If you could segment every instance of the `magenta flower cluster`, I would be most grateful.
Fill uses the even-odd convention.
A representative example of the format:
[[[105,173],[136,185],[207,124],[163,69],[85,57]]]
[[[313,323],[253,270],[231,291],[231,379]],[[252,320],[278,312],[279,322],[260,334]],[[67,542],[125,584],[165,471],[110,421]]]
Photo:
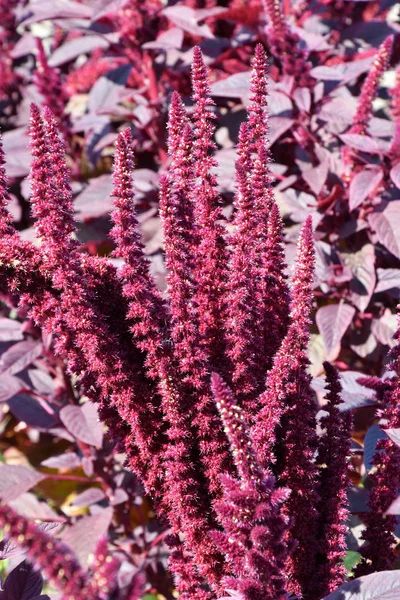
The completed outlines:
[[[266,57],[260,44],[254,58],[248,116],[239,133],[234,212],[228,235],[215,176],[213,108],[206,68],[199,47],[194,50],[192,74],[194,108],[190,119],[177,92],[172,96],[169,120],[169,170],[161,177],[160,210],[163,225],[167,286],[164,296],[156,287],[145,256],[135,209],[134,157],[130,130],[118,134],[114,166],[114,211],[112,215],[115,254],[125,262],[119,271],[105,258],[82,255],[76,241],[71,189],[62,140],[52,111],[32,106],[30,132],[32,156],[32,211],[40,246],[20,240],[7,211],[8,199],[4,169],[0,170],[0,290],[3,297],[26,308],[35,323],[54,336],[56,350],[67,362],[70,373],[75,375],[86,397],[95,402],[113,440],[127,456],[127,463],[152,499],[159,518],[169,526],[170,565],[181,600],[214,600],[232,592],[244,600],[282,600],[292,594],[311,600],[317,600],[339,586],[346,576],[343,567],[347,511],[346,494],[350,420],[339,413],[340,385],[335,367],[325,364],[329,390],[321,436],[317,436],[316,410],[307,355],[314,267],[312,220],[308,217],[300,233],[293,276],[288,280],[283,249],[282,220],[274,198],[269,170]],[[103,541],[95,557],[96,572],[90,580],[71,555],[9,508],[0,508],[0,522],[6,535],[27,548],[29,558],[70,598],[111,597],[118,564],[108,561]],[[44,62],[39,78],[47,74]]]

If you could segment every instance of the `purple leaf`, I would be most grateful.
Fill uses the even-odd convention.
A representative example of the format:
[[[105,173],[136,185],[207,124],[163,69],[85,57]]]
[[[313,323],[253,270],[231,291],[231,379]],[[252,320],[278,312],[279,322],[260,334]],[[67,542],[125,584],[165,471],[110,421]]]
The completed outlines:
[[[125,85],[131,70],[131,65],[122,65],[110,71],[106,75],[99,78],[90,90],[88,101],[88,106],[89,112],[94,113],[101,112],[112,111],[126,93]]]
[[[24,553],[23,549],[12,542],[6,539],[0,541],[0,560],[3,560],[17,556],[19,556]]]
[[[340,406],[340,410],[343,412],[347,410],[353,409],[365,406],[375,405],[377,403],[374,391],[365,387],[358,383],[358,379],[365,376],[365,374],[357,371],[345,371],[340,373],[342,388],[342,392],[341,397],[343,402]],[[317,392],[322,392],[325,388],[325,379],[321,377],[317,377],[312,380],[312,387]]]
[[[325,160],[316,167],[313,167],[309,169],[302,171],[302,176],[314,194],[318,196],[322,189],[325,184],[328,174],[329,168],[329,164],[328,160]]]
[[[38,399],[26,394],[18,394],[18,395],[8,400],[10,410],[17,420],[24,422],[29,426],[40,429],[47,430],[55,426],[59,421],[53,410],[47,402],[43,399]]]
[[[378,143],[375,139],[365,135],[356,134],[352,134],[342,134],[340,137],[345,144],[351,147],[356,150],[372,154],[381,154],[384,150],[384,146],[383,142]]]
[[[25,127],[21,127],[4,133],[2,137],[6,163],[5,164],[8,177],[22,177],[28,175],[30,168],[31,158],[28,146],[28,140]]]
[[[92,487],[79,494],[72,500],[71,504],[78,507],[89,506],[99,502],[106,498],[105,494],[102,489],[96,487]]]
[[[41,462],[41,465],[48,468],[59,469],[73,469],[81,466],[81,460],[77,454],[72,452],[67,452],[67,453],[49,458]]]
[[[42,394],[52,394],[55,390],[55,385],[54,381],[51,377],[46,371],[39,369],[30,369],[28,372],[30,379],[35,390]]]
[[[392,347],[394,346],[396,342],[393,338],[397,328],[397,317],[388,310],[378,319],[373,319],[371,325],[371,330],[374,335],[379,342],[385,345]]]
[[[250,72],[242,72],[240,73],[236,73],[222,80],[216,82],[211,85],[211,93],[213,96],[229,98],[248,98],[250,91]]]
[[[364,440],[364,463],[367,473],[369,473],[373,466],[373,459],[376,451],[376,447],[378,440],[384,439],[388,438],[385,433],[379,425],[372,425],[367,431]]]
[[[355,253],[350,253],[342,254],[342,258],[345,265],[350,268],[353,275],[353,278],[350,284],[350,291],[351,293],[350,300],[362,313],[367,307],[374,291],[376,282],[375,263],[375,250],[373,244],[366,244],[361,250]]]
[[[52,0],[52,2],[47,2],[43,3],[39,2],[31,3],[27,6],[22,16],[21,21],[25,27],[31,24],[47,20],[75,18],[80,19],[90,19],[93,10],[88,6],[71,0]]]
[[[400,287],[400,269],[391,268],[389,269],[377,268],[378,281],[377,285],[375,289],[375,293],[383,292],[389,290],[396,290],[396,295]]]
[[[298,87],[300,88],[296,88],[293,94],[293,97],[299,109],[307,114],[310,110],[311,106],[311,94],[309,88],[302,88]]]
[[[286,117],[271,117],[270,122],[269,143],[271,147],[274,144],[276,140],[292,127],[294,120]]]
[[[375,573],[355,579],[344,584],[334,592],[325,597],[323,600],[398,600],[400,596],[400,571],[386,571]]]
[[[89,456],[90,457],[83,457],[81,462],[82,464],[82,468],[87,477],[92,477],[94,472],[94,469],[93,458]]]
[[[187,32],[193,35],[210,39],[214,37],[214,36],[207,24],[199,25],[198,21],[202,20],[196,15],[196,11],[186,6],[178,5],[180,6],[173,6],[165,8],[162,12],[166,17],[178,27]]]
[[[378,212],[373,212],[368,215],[368,220],[371,227],[376,233],[379,241],[388,251],[398,258],[400,258],[400,200],[388,202],[383,210]]]
[[[141,46],[146,49],[157,49],[162,50],[177,49],[181,49],[184,37],[184,34],[181,28],[175,27],[163,32],[157,37],[155,41],[145,43]]]
[[[389,428],[391,429],[386,429],[384,430],[388,437],[399,447],[400,447],[400,429],[396,428]]]
[[[110,44],[106,37],[98,35],[86,35],[86,36],[73,39],[66,42],[55,50],[51,55],[48,62],[50,66],[57,67],[67,62],[75,59],[82,54],[90,54],[95,49],[99,48],[104,49],[108,48]]]
[[[94,515],[84,517],[76,522],[73,526],[67,529],[61,539],[73,550],[83,567],[87,565],[89,555],[93,553],[100,537],[106,535],[113,515],[113,509],[109,507]]]
[[[28,366],[41,355],[43,348],[42,343],[35,341],[23,341],[14,345],[1,355],[0,362],[0,374],[4,374],[13,375],[18,373]]]
[[[19,465],[12,465],[0,464],[0,497],[6,502],[13,500],[36,485],[47,476],[27,467]]]
[[[397,497],[391,504],[387,510],[385,514],[394,515],[400,516],[400,497]]]
[[[8,400],[20,392],[25,386],[18,378],[11,375],[0,375],[0,402],[4,402]]]
[[[390,172],[390,176],[395,186],[399,189],[400,189],[400,163],[397,163],[391,170]]]
[[[352,320],[356,311],[353,307],[342,302],[336,305],[330,305],[322,307],[316,312],[316,322],[322,336],[326,350],[328,359],[337,356],[341,340]]]
[[[16,499],[9,502],[10,506],[16,510],[20,514],[28,518],[39,519],[46,522],[38,524],[38,527],[46,531],[55,529],[61,526],[61,523],[65,521],[51,508],[47,502],[41,502],[34,493],[28,492],[22,494]],[[57,523],[53,521],[57,519]]]
[[[13,569],[6,579],[4,586],[5,600],[33,600],[38,597],[41,593],[43,585],[43,579],[40,573],[34,569],[32,565],[26,561],[24,561]]]
[[[5,318],[0,318],[0,341],[3,342],[14,341],[18,341],[23,339],[23,335],[21,329],[21,324],[17,321],[11,319]]]
[[[99,217],[109,213],[113,206],[111,195],[113,187],[110,175],[106,174],[93,179],[90,179],[88,184],[82,193],[78,195],[74,203],[74,207],[76,212],[76,217],[77,221],[82,221]]]
[[[63,423],[69,432],[75,436],[79,440],[94,446],[101,447],[103,438],[103,429],[102,425],[99,421],[97,408],[92,402],[87,402],[81,406],[68,405],[62,408],[60,412],[60,418]]]
[[[351,211],[355,209],[359,206],[374,192],[381,182],[383,177],[383,172],[381,168],[373,168],[369,169],[365,169],[354,176],[350,184],[349,193],[349,207]]]

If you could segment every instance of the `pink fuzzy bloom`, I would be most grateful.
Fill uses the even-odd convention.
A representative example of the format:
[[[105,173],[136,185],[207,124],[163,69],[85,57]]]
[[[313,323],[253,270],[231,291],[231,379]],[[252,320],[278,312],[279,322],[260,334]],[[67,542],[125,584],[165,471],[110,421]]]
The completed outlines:
[[[196,46],[193,53],[192,74],[193,98],[195,104],[193,114],[194,135],[193,152],[195,182],[192,191],[196,229],[198,233],[199,243],[197,250],[194,276],[197,286],[195,299],[200,317],[199,330],[203,346],[210,357],[211,363],[217,365],[224,346],[222,327],[223,298],[227,276],[227,251],[224,238],[225,231],[221,223],[222,215],[216,177],[212,170],[217,164],[211,153],[216,148],[212,138],[214,127],[212,121],[214,116],[207,108],[214,105],[209,95],[208,71],[204,63],[200,48]]]
[[[378,91],[381,79],[388,66],[392,50],[393,42],[393,36],[388,36],[379,48],[371,68],[363,84],[358,101],[357,110],[353,119],[353,123],[348,133],[365,135],[372,115],[372,110],[373,102]]]
[[[280,505],[287,499],[288,490],[274,488],[274,478],[265,476],[252,444],[249,429],[241,409],[237,404],[229,388],[217,374],[212,374],[212,386],[215,399],[231,448],[239,479],[234,479],[227,475],[222,476],[221,480],[224,487],[224,496],[215,507],[224,532],[217,531],[213,532],[213,538],[226,556],[236,576],[224,578],[226,589],[234,589],[240,592],[246,600],[257,600],[262,597],[268,600],[275,600],[286,597],[285,587],[286,583],[285,566],[289,551],[285,538],[288,522],[280,512]]]
[[[190,341],[178,330],[174,332],[175,319],[186,306],[185,300],[179,299],[179,286],[183,280],[176,273],[181,261],[178,231],[180,227],[179,221],[173,221],[174,216],[179,219],[179,204],[173,212],[172,200],[164,207],[168,214],[163,214],[167,264],[170,270],[168,278],[174,276],[174,283],[171,287],[170,300],[171,316],[167,314],[160,295],[150,277],[135,213],[135,203],[132,176],[134,164],[131,133],[128,129],[118,136],[114,168],[114,199],[115,209],[112,216],[114,226],[111,233],[117,245],[116,254],[126,260],[121,274],[123,281],[123,293],[129,303],[128,318],[132,322],[131,329],[136,343],[147,355],[146,364],[149,375],[157,381],[162,407],[169,426],[167,434],[170,443],[163,456],[165,484],[160,508],[177,532],[181,528],[186,534],[186,543],[200,570],[211,583],[214,571],[212,567],[218,559],[215,549],[207,539],[206,530],[210,528],[202,496],[201,467],[196,463],[193,440],[187,433],[192,429],[190,418],[192,409],[183,394],[184,390],[179,383],[180,374],[175,364],[172,349],[165,341],[171,336],[177,346],[184,345],[182,362],[187,365],[188,353],[197,351],[196,339]],[[177,199],[182,190],[179,186],[179,181],[184,185],[185,177],[180,180],[177,165],[176,172],[177,189],[174,194]],[[182,143],[185,150],[191,147],[184,134]],[[167,323],[170,316],[172,321],[170,332]],[[192,324],[192,318],[189,314],[188,325]],[[159,208],[163,211],[163,197]],[[168,253],[169,248],[174,254]]]
[[[348,460],[352,427],[352,419],[350,411],[340,413],[339,408],[342,388],[337,371],[330,363],[324,362],[328,392],[326,397],[328,401],[323,408],[328,414],[321,419],[320,425],[325,431],[319,440],[317,461],[320,466],[319,477],[319,492],[320,496],[319,511],[320,528],[318,537],[320,541],[316,574],[314,578],[316,592],[321,597],[326,595],[338,588],[344,581],[346,574],[346,570],[343,563],[346,549],[346,536],[348,529],[346,522],[349,514],[347,496],[347,490],[349,483],[347,475]]]
[[[363,559],[357,566],[355,570],[356,576],[361,576],[372,572],[391,569],[397,556],[396,547],[396,538],[394,534],[398,519],[395,515],[386,514],[387,510],[397,497],[400,486],[400,449],[390,438],[378,440],[373,460],[374,472],[369,475],[371,486],[370,495],[368,503],[369,511],[363,518],[366,528],[361,535],[365,542],[361,547],[360,552]],[[378,389],[384,409],[382,417],[383,424],[380,426],[384,429],[400,429],[400,346],[398,342],[388,354],[391,360],[387,367],[388,372],[394,371],[395,375],[385,380],[385,386]],[[399,332],[399,327],[394,337],[398,340]]]
[[[34,77],[37,88],[44,98],[46,104],[59,122],[66,142],[70,136],[68,125],[69,121],[65,113],[65,109],[68,99],[64,89],[59,70],[49,66],[41,38],[36,38],[37,48],[37,66]]]
[[[290,535],[299,543],[289,562],[289,570],[291,578],[289,589],[294,593],[307,593],[315,567],[315,556],[317,540],[317,471],[314,459],[317,443],[315,414],[316,410],[310,385],[311,378],[307,371],[309,363],[306,353],[309,341],[309,313],[312,303],[312,286],[314,266],[314,254],[311,217],[304,224],[299,240],[291,293],[291,324],[279,350],[274,358],[273,365],[267,377],[266,390],[260,397],[262,408],[252,433],[257,452],[266,468],[271,468],[271,463],[275,462],[273,469],[281,484],[291,489],[291,494],[285,506],[286,513],[294,519]]]
[[[102,600],[108,600],[116,590],[118,585],[117,576],[121,563],[121,561],[115,557],[109,556],[108,549],[107,538],[103,535],[97,544],[95,551],[93,560],[90,567],[91,573],[89,588],[89,595],[93,593],[93,596]]]
[[[35,567],[41,570],[49,582],[62,592],[62,600],[85,600],[96,600],[97,595],[88,588],[87,576],[81,568],[78,561],[69,548],[51,536],[39,529],[34,523],[19,515],[10,507],[10,506],[0,505],[0,526],[6,538],[14,542],[26,550],[28,559],[32,562]]]
[[[267,144],[267,137],[269,128],[267,112],[268,100],[268,65],[266,52],[262,44],[257,44],[252,65],[250,88],[250,103],[247,109],[248,118],[247,122],[250,140],[250,152],[257,153],[259,146]]]
[[[310,74],[311,63],[307,61],[307,54],[300,46],[300,38],[290,27],[286,21],[282,13],[280,0],[262,0],[265,13],[269,22],[269,26],[266,31],[266,41],[274,57],[280,61],[283,74],[295,77],[297,86],[302,87],[313,87],[314,81]]]

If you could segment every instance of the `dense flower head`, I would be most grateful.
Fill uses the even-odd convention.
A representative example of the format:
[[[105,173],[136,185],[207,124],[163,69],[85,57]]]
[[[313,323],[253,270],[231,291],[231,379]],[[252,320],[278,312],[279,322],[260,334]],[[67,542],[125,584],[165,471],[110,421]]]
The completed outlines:
[[[110,440],[127,455],[126,464],[141,482],[163,524],[169,528],[170,568],[182,600],[215,600],[231,590],[246,600],[284,600],[289,592],[314,600],[313,574],[320,573],[323,592],[331,590],[342,578],[346,478],[345,471],[349,428],[338,413],[339,387],[335,371],[330,373],[329,417],[320,442],[316,430],[316,414],[307,354],[315,259],[311,216],[300,231],[295,269],[289,285],[284,255],[282,219],[274,197],[268,145],[266,54],[259,44],[254,60],[247,120],[240,128],[236,169],[237,190],[229,236],[215,173],[214,116],[208,74],[200,48],[195,47],[192,71],[194,110],[188,114],[177,92],[172,95],[169,114],[168,167],[161,177],[159,205],[163,231],[167,289],[161,294],[152,277],[141,234],[134,181],[135,156],[131,129],[118,133],[114,160],[112,229],[113,255],[124,262],[118,270],[107,258],[81,254],[76,237],[69,169],[65,160],[65,146],[57,132],[57,120],[48,106],[42,113],[34,104],[31,109],[32,189],[31,206],[40,245],[22,242],[13,228],[7,207],[6,175],[0,163],[0,221],[3,235],[0,241],[2,284],[46,332],[54,334],[54,350],[66,360],[69,372],[90,401],[98,402],[100,418],[106,423]],[[57,547],[52,545],[47,572],[72,596],[74,584],[87,595],[107,599],[118,593],[115,582],[119,561],[108,557],[106,541],[100,539],[92,568],[92,580],[69,560],[61,577]],[[10,531],[20,528],[34,558],[43,569],[46,552],[42,538],[33,539],[30,525],[10,512]],[[126,3],[125,14],[144,14],[137,2]],[[334,466],[328,451],[334,443],[341,449]],[[131,598],[141,596],[143,588],[140,578]],[[276,29],[283,32],[287,26],[274,15]],[[335,490],[335,501],[328,498],[328,482]],[[132,42],[126,29],[125,44]]]

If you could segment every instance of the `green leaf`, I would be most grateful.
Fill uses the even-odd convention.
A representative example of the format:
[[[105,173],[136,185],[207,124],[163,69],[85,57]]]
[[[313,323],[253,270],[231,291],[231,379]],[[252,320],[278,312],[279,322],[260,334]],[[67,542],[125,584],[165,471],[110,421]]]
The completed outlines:
[[[346,555],[344,561],[344,565],[346,569],[346,570],[349,574],[355,567],[359,562],[361,560],[361,556],[359,552],[351,551],[346,551]]]

